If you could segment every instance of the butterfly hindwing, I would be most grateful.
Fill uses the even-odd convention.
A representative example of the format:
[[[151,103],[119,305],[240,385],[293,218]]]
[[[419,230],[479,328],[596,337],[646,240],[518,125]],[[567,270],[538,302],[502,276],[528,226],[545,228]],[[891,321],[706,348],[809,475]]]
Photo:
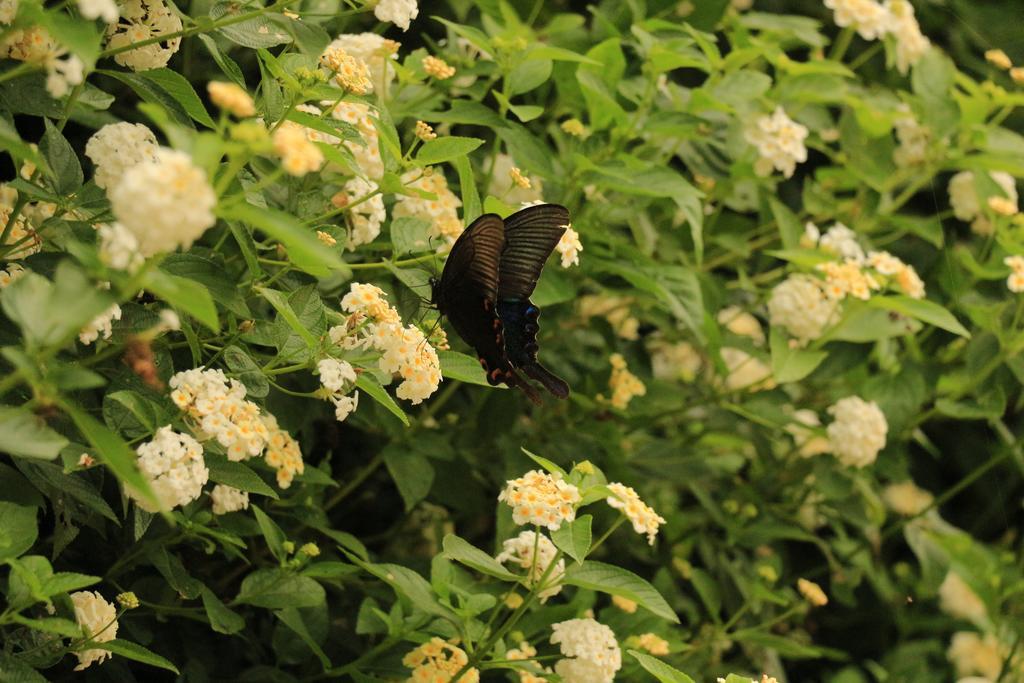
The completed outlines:
[[[498,301],[498,312],[505,331],[505,347],[507,356],[512,366],[522,370],[527,376],[540,382],[553,395],[561,399],[567,398],[569,394],[569,387],[567,383],[546,369],[537,359],[538,348],[537,335],[539,328],[540,309],[528,299],[524,301]]]

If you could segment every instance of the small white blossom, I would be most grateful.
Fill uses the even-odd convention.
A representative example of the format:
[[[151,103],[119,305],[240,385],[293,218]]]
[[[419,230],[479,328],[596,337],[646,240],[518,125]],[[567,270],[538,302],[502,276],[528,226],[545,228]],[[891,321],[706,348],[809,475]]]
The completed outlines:
[[[134,271],[146,260],[139,251],[139,244],[135,235],[118,222],[113,223],[100,225],[97,230],[99,238],[99,252],[100,260],[106,265],[117,270]]]
[[[370,195],[370,197],[353,206],[347,213],[351,228],[347,245],[348,249],[353,250],[358,246],[372,242],[380,233],[381,227],[387,218],[383,195],[379,192],[377,184],[359,177],[354,177],[346,182],[342,189],[345,205],[352,204]]]
[[[455,240],[463,231],[463,224],[459,218],[457,209],[463,205],[449,188],[446,179],[440,169],[432,168],[422,170],[422,177],[417,178],[419,171],[409,171],[401,177],[403,182],[409,189],[418,190],[435,195],[437,199],[429,199],[419,196],[400,195],[394,207],[393,214],[395,218],[408,216],[423,219],[430,223],[430,236],[444,238],[446,244],[453,244]]]
[[[607,488],[615,495],[605,498],[608,505],[622,512],[629,520],[638,534],[646,535],[650,545],[652,545],[660,527],[667,521],[642,500],[634,489],[619,483],[610,483]]]
[[[332,358],[325,358],[318,362],[318,369],[321,383],[324,387],[333,392],[341,392],[350,387],[356,382],[357,378],[354,368],[348,362]]]
[[[988,612],[985,604],[975,591],[969,586],[957,572],[949,570],[938,590],[940,608],[946,613],[958,619],[968,620],[978,625],[984,625],[988,619]]]
[[[546,527],[552,531],[558,530],[563,522],[572,522],[575,518],[575,505],[580,502],[581,498],[577,487],[564,481],[560,476],[548,474],[537,470],[531,470],[521,477],[506,482],[506,488],[498,495],[498,499],[513,508],[513,520],[518,525],[533,524]]]
[[[931,46],[930,41],[923,34],[914,14],[914,8],[908,0],[886,0],[885,8],[889,16],[888,32],[894,39],[896,54],[896,63],[898,71],[905,76],[908,72],[910,67],[917,63],[927,52]]]
[[[105,340],[109,339],[112,334],[112,327],[113,321],[122,319],[122,311],[119,305],[115,303],[85,326],[79,333],[79,341],[84,345],[90,345],[101,337]]]
[[[850,396],[840,400],[827,410],[835,418],[826,430],[832,446],[831,450],[844,466],[861,468],[872,464],[876,459],[879,451],[885,446],[888,426],[885,416],[875,402],[867,402],[857,396]]]
[[[614,633],[609,627],[589,618],[570,620],[553,624],[550,642],[558,645],[564,657],[555,664],[555,671],[564,683],[611,683],[622,664],[621,653]]]
[[[356,171],[370,180],[378,180],[384,175],[383,159],[380,152],[379,134],[374,123],[376,117],[373,110],[366,104],[359,102],[339,102],[331,112],[331,116],[335,119],[349,123],[357,129],[365,144],[350,140],[343,141],[344,146],[352,153],[357,165]],[[339,141],[335,138],[334,145]],[[404,176],[403,182],[407,182]]]
[[[105,600],[98,591],[77,591],[69,595],[74,608],[75,618],[84,633],[94,642],[105,643],[115,639],[118,631],[117,610],[113,604]],[[110,651],[96,648],[73,652],[79,661],[75,671],[84,670],[94,663],[101,664],[113,655]]]
[[[185,153],[160,147],[154,160],[142,162],[134,166],[108,193],[115,216],[124,227],[134,234],[139,243],[140,252],[145,256],[171,251],[179,247],[187,248],[216,222],[213,212],[217,199],[204,171],[193,164],[191,158]]]
[[[689,342],[667,343],[663,341],[652,341],[649,346],[652,374],[658,380],[681,380],[685,382],[690,382],[694,380],[703,365],[703,358],[696,348]]]
[[[972,674],[978,674],[991,681],[996,681],[1002,670],[1006,650],[995,635],[988,633],[983,636],[975,632],[961,631],[953,634],[947,653],[947,657],[957,671],[958,676],[968,676]]]
[[[931,493],[918,487],[912,480],[888,485],[882,490],[882,499],[888,508],[900,515],[911,517],[920,514],[932,504],[934,499]]]
[[[533,178],[528,186],[524,187],[514,182],[513,170],[518,171],[515,162],[509,154],[498,154],[494,161],[494,167],[491,173],[491,181],[487,194],[500,198],[505,202],[512,205],[521,204],[525,202],[534,202],[543,203],[543,182],[538,178]]]
[[[970,222],[972,231],[980,235],[990,235],[994,231],[995,226],[983,210],[975,185],[975,179],[973,171],[963,171],[954,175],[949,181],[948,190],[950,198],[950,204],[957,219],[966,222]],[[1018,194],[1014,177],[1008,173],[1001,171],[990,171],[989,176],[1002,190],[1013,207],[1017,207],[1018,199]]]
[[[790,334],[801,342],[805,342],[819,338],[827,327],[837,321],[837,303],[825,295],[821,281],[813,277],[797,274],[789,277],[773,289],[767,304],[771,325],[784,327]]]
[[[202,446],[190,435],[176,432],[168,425],[158,430],[152,440],[137,447],[139,469],[150,484],[160,504],[158,509],[129,488],[128,493],[141,508],[150,512],[182,506],[200,497],[203,486],[208,482],[209,471],[205,464]]]
[[[837,255],[843,259],[855,261],[859,263],[864,261],[865,254],[857,239],[856,233],[845,225],[837,221],[818,241],[818,246],[828,253]]]
[[[0,24],[8,25],[12,23],[17,15],[18,5],[18,0],[0,0]]]
[[[188,416],[190,424],[201,440],[215,438],[226,449],[228,458],[234,462],[261,455],[270,437],[268,428],[261,416],[259,406],[245,399],[246,389],[238,380],[229,380],[221,370],[204,370],[199,368],[176,373],[169,381],[172,401]]]
[[[109,190],[118,184],[129,169],[144,161],[155,161],[159,147],[154,133],[145,125],[122,122],[105,125],[90,137],[86,145],[85,153],[96,167],[94,179],[97,186]]]
[[[152,38],[176,33],[182,31],[182,20],[161,0],[124,0],[121,4],[120,21],[109,25],[106,32],[106,49],[115,49],[129,46]],[[177,36],[113,55],[116,62],[137,72],[166,66],[170,59],[180,49],[181,37]]]
[[[547,577],[544,581],[544,588],[537,595],[542,603],[561,592],[562,588],[561,582],[565,573],[565,559],[560,559],[548,573],[549,566],[557,554],[557,547],[544,535],[538,535],[533,531],[521,531],[518,536],[503,541],[503,550],[495,559],[500,563],[511,563],[527,571],[527,587],[532,588],[547,572]],[[536,557],[533,553],[536,545]]]
[[[76,0],[81,14],[84,18],[92,20],[100,18],[107,24],[115,23],[119,19],[120,12],[116,2],[113,0]]]
[[[828,439],[817,431],[821,426],[820,418],[813,410],[802,409],[792,412],[793,421],[786,426],[786,430],[793,438],[799,455],[806,458],[830,452],[831,445]]]
[[[357,34],[341,34],[326,48],[328,50],[337,48],[362,61],[368,66],[372,83],[376,92],[381,93],[386,93],[387,87],[395,77],[395,69],[393,63],[397,58],[398,43],[384,38],[378,34],[368,32]]]
[[[574,265],[579,266],[579,253],[583,251],[583,246],[579,237],[579,233],[573,229],[570,224],[566,229],[555,248],[561,256],[561,268],[568,268]]]
[[[411,20],[415,19],[418,15],[418,9],[416,0],[379,0],[377,4],[374,8],[374,15],[380,21],[393,23],[404,31],[408,30]]]
[[[755,172],[761,176],[769,176],[773,168],[783,173],[786,178],[792,177],[797,163],[801,163],[807,160],[807,151],[804,142],[808,134],[808,129],[789,118],[783,108],[779,105],[772,115],[759,116],[745,132],[746,140],[757,148],[759,157],[755,165]]]
[[[221,515],[249,508],[249,493],[230,486],[216,484],[210,494],[212,505],[212,512],[216,515]]]
[[[342,422],[358,408],[359,391],[355,391],[351,396],[337,396],[330,399],[335,407],[335,417],[338,422]]]
[[[867,40],[875,40],[885,35],[889,29],[891,18],[889,12],[881,5],[873,0],[824,0],[825,6],[834,11],[834,20],[837,26],[845,28],[850,27],[855,29],[861,37]]]

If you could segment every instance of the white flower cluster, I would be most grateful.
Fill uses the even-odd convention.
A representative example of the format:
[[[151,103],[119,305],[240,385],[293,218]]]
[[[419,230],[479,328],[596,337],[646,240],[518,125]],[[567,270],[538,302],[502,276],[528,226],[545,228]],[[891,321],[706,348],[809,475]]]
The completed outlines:
[[[575,518],[575,505],[580,502],[581,497],[577,487],[564,481],[558,474],[553,475],[537,470],[532,470],[520,477],[506,482],[506,488],[498,495],[498,500],[507,504],[513,509],[513,520],[518,525],[532,524],[546,527],[552,531],[558,530],[563,522],[572,522]]]
[[[703,358],[696,348],[690,342],[683,342],[669,343],[656,338],[649,343],[648,348],[654,378],[660,380],[680,380],[686,382],[690,382],[694,380],[703,365]]]
[[[533,660],[537,655],[537,650],[526,641],[521,641],[517,647],[508,649],[505,654],[505,658],[511,661]],[[516,669],[520,679],[520,683],[547,683],[548,679],[547,677],[535,675],[538,673],[552,673],[550,668],[542,668],[536,662],[526,665],[532,667],[534,671],[529,671],[521,669]]]
[[[725,387],[731,391],[743,390],[748,391],[758,391],[774,388],[775,384],[769,366],[744,350],[732,347],[721,347],[720,352],[729,374],[725,377]],[[750,338],[755,346],[762,346],[765,342],[765,336],[759,321],[753,316],[734,306],[729,306],[720,310],[717,316],[717,322],[736,335]]]
[[[608,383],[611,395],[606,402],[619,410],[625,410],[634,397],[646,395],[646,386],[636,375],[629,371],[624,357],[618,353],[612,353],[609,359],[612,369]],[[605,400],[603,396],[599,395],[598,400]]]
[[[956,571],[949,570],[938,590],[940,608],[946,613],[958,619],[964,619],[983,626],[988,620],[988,612],[984,602]]]
[[[518,170],[514,160],[509,154],[498,154],[495,158],[488,190],[488,194],[500,198],[507,204],[514,205],[528,203],[543,203],[543,182],[538,178],[533,178],[526,187],[515,180]]]
[[[74,610],[76,622],[87,636],[94,642],[105,643],[115,639],[118,631],[117,611],[113,604],[105,600],[98,591],[78,591],[69,594]],[[98,648],[93,648],[74,652],[80,663],[74,669],[80,671],[89,667],[94,663],[101,664],[113,655],[110,651]]]
[[[370,243],[380,234],[381,228],[387,216],[382,193],[378,193],[355,205],[347,213],[351,227],[346,247],[351,250],[361,245]],[[360,177],[354,177],[346,182],[341,193],[345,205],[350,205],[361,199],[374,193],[379,188],[376,184]]]
[[[820,337],[826,328],[838,320],[837,302],[826,296],[822,281],[811,276],[796,274],[789,277],[773,289],[767,304],[771,325],[783,327],[802,344]]]
[[[948,186],[950,204],[956,218],[964,222],[970,222],[972,231],[980,235],[991,235],[995,229],[995,225],[982,206],[975,183],[974,171],[962,171],[951,177]],[[1017,210],[1019,198],[1014,177],[1008,173],[1001,171],[991,171],[988,176],[998,185],[1005,195],[1002,199],[1007,200],[1013,208]]]
[[[221,515],[249,508],[249,493],[227,485],[216,484],[210,494],[212,505],[212,512],[216,515]]]
[[[139,243],[134,234],[119,223],[115,223],[99,225],[97,229],[99,244],[99,252],[100,260],[106,265],[117,270],[134,271],[144,262],[144,258],[139,251]]]
[[[789,118],[783,108],[779,105],[773,114],[759,117],[745,131],[745,139],[757,148],[759,157],[754,166],[756,173],[760,176],[769,176],[773,169],[782,172],[786,178],[792,177],[795,171],[796,164],[807,160],[807,151],[804,141],[808,134],[808,129]]]
[[[467,653],[454,644],[435,637],[406,654],[402,661],[405,666],[413,669],[412,676],[408,679],[408,683],[480,683],[479,671],[475,668],[470,668],[456,680],[455,676],[469,661]]]
[[[159,429],[151,440],[137,447],[138,466],[142,474],[149,482],[159,502],[159,508],[154,507],[130,488],[128,493],[142,509],[152,512],[183,506],[201,496],[203,486],[208,482],[209,471],[205,464],[202,446],[192,436],[176,432],[168,425]]]
[[[120,21],[109,25],[106,32],[107,49],[123,48],[152,38],[173,34],[182,30],[182,20],[161,0],[120,0]],[[114,55],[114,61],[137,72],[166,66],[170,59],[180,48],[181,40],[179,36],[132,49]]]
[[[933,503],[934,498],[930,492],[920,488],[911,479],[902,482],[891,484],[885,487],[882,492],[882,500],[890,510],[900,515],[909,517],[919,515]]]
[[[438,169],[428,167],[420,171],[409,171],[402,176],[402,180],[406,187],[435,195],[437,199],[428,199],[420,196],[400,195],[394,207],[394,217],[409,217],[420,218],[430,223],[430,234],[434,237],[442,237],[449,245],[453,243],[463,230],[462,222],[459,218],[457,210],[461,205],[461,201],[450,191],[444,174]]]
[[[609,627],[589,618],[570,620],[553,624],[550,642],[558,645],[564,657],[555,664],[555,671],[564,683],[611,683],[622,664],[621,653],[614,633]]]
[[[892,36],[895,47],[897,70],[905,75],[911,66],[917,62],[930,48],[930,42],[922,33],[915,17],[913,7],[908,0],[887,0],[883,6],[874,0],[825,0],[825,6],[833,10],[835,23],[839,26],[853,28],[864,40],[874,40]]]
[[[88,323],[79,333],[79,341],[84,345],[90,345],[101,337],[105,340],[109,339],[112,334],[112,327],[113,321],[122,319],[122,310],[117,303],[113,304],[105,311]]]
[[[879,451],[885,446],[888,427],[886,417],[875,402],[867,402],[857,396],[849,396],[838,401],[827,410],[835,420],[826,428],[831,445],[831,451],[844,466],[861,468],[872,464],[876,459]]]
[[[45,88],[52,97],[59,98],[67,94],[73,86],[81,84],[84,80],[84,64],[78,56],[71,54],[53,38],[44,26],[34,25],[23,29],[16,29],[7,33],[0,42],[0,56],[43,66],[47,73]]]
[[[822,235],[815,223],[809,222],[805,224],[805,231],[800,244],[806,248],[819,248],[828,253],[836,256],[844,260],[851,260],[861,263],[865,258],[865,254],[857,239],[856,233],[841,222],[837,222]]]
[[[155,162],[159,148],[155,135],[146,125],[121,122],[105,125],[90,137],[86,145],[85,152],[95,166],[94,182],[101,188],[110,190],[119,183],[129,169],[144,161]]]
[[[630,313],[633,298],[603,294],[589,294],[578,297],[577,310],[580,320],[585,323],[592,317],[603,317],[621,339],[634,340],[639,339],[639,320]]]
[[[185,153],[161,147],[155,154],[155,159],[141,162],[133,166],[108,193],[115,217],[138,241],[140,253],[146,256],[171,251],[179,247],[187,248],[216,222],[213,211],[217,198],[204,171],[193,164],[191,158]]]
[[[865,253],[857,240],[856,233],[841,223],[835,223],[823,236],[815,224],[808,222],[805,231],[800,244],[806,248],[818,248],[830,254],[837,256],[840,260],[820,264],[815,268],[825,276],[824,291],[829,299],[839,301],[849,296],[863,300],[869,299],[874,291],[882,289],[883,285],[890,283],[905,295],[918,299],[925,297],[925,285],[913,267],[885,251]],[[874,269],[872,274],[867,268]]]
[[[298,442],[285,430],[280,428],[276,419],[273,415],[267,414],[261,419],[268,433],[266,451],[264,457],[265,462],[276,470],[276,479],[279,487],[283,489],[289,488],[295,476],[304,472],[304,463]]]
[[[500,563],[512,562],[523,569],[527,570],[527,587],[533,588],[547,572],[557,553],[557,549],[547,536],[537,534],[533,531],[521,531],[518,536],[503,541],[503,551],[495,559]],[[562,588],[561,582],[565,573],[565,560],[560,559],[544,581],[544,588],[537,595],[542,603],[561,592]],[[536,557],[534,552],[536,546]]]
[[[268,428],[261,419],[260,410],[256,404],[245,399],[246,389],[241,383],[233,379],[229,380],[221,370],[204,370],[199,368],[176,373],[170,378],[171,397],[175,404],[187,414],[193,428],[203,441],[213,437],[224,447],[230,460],[239,461],[258,456],[262,453],[269,437]]]
[[[18,0],[0,0],[0,24],[11,24],[16,17],[18,8]]]
[[[285,120],[280,122],[272,136],[272,140],[274,151],[282,160],[282,167],[290,176],[301,177],[309,173],[318,171],[325,161],[322,151],[311,141],[310,129],[292,121]]]
[[[608,488],[614,495],[606,498],[606,502],[612,507],[621,511],[631,522],[636,533],[647,536],[648,542],[652,546],[660,526],[667,521],[642,500],[634,489],[619,483],[609,483]]]
[[[393,23],[404,31],[408,30],[411,20],[415,19],[418,15],[418,8],[416,0],[379,0],[374,9],[374,15],[380,21]]]
[[[925,289],[924,284],[914,268],[886,251],[876,252],[868,253],[867,264],[879,274],[891,279],[903,293],[912,298],[921,299],[925,297]]]
[[[793,421],[786,426],[786,430],[793,438],[799,455],[804,458],[830,452],[831,445],[828,439],[817,431],[821,426],[820,418],[814,411],[806,409],[793,411],[792,415]]]
[[[368,66],[372,83],[376,92],[383,94],[387,92],[387,87],[393,80],[395,76],[393,61],[397,59],[398,43],[384,38],[378,34],[366,32],[358,34],[344,34],[340,35],[328,45],[327,50],[336,49],[342,49],[348,54],[362,61]]]
[[[0,289],[5,288],[25,274],[27,272],[25,268],[19,264],[15,263],[8,263],[5,269],[0,269]]]
[[[33,219],[40,224],[47,217],[47,213],[52,213],[52,209],[38,213],[34,213],[28,209],[33,205],[26,205],[11,227],[5,245],[10,246],[17,245],[4,255],[5,260],[18,260],[37,253],[41,250],[42,242],[32,225]],[[18,195],[17,191],[4,184],[0,184],[0,226],[5,226],[9,223]]]
[[[1024,291],[1024,256],[1020,255],[1012,255],[1004,258],[1004,264],[1011,268],[1011,272],[1007,279],[1007,286],[1009,290],[1014,293],[1019,293]]]
[[[578,232],[573,229],[570,224],[565,231],[556,245],[555,249],[561,256],[560,264],[562,268],[568,268],[575,265],[578,266],[580,262],[579,253],[583,251],[583,246]]]
[[[342,299],[340,308],[351,315],[346,324],[330,329],[331,340],[346,349],[371,348],[381,352],[378,365],[382,371],[397,376],[402,380],[396,390],[398,397],[418,404],[436,391],[442,379],[438,355],[420,329],[413,325],[403,326],[397,311],[388,304],[383,291],[372,285],[353,282],[348,293]]]
[[[349,140],[344,141],[344,145],[352,154],[356,161],[357,171],[369,179],[374,180],[380,179],[384,173],[384,166],[380,151],[380,144],[378,131],[374,123],[375,116],[371,116],[373,111],[370,106],[359,102],[339,102],[331,112],[333,118],[350,124],[356,128],[363,140],[364,144]],[[335,145],[338,141],[336,138],[331,141]]]
[[[983,636],[978,633],[969,631],[960,631],[953,634],[947,653],[947,657],[954,666],[959,676],[968,676],[974,674],[978,674],[990,681],[995,681],[999,678],[1008,650],[993,633],[988,633]]]
[[[335,406],[336,419],[340,422],[345,420],[358,407],[358,391],[351,396],[345,396],[347,392],[351,391],[357,380],[357,376],[353,367],[348,362],[326,357],[317,364],[321,383],[330,394],[329,399]]]
[[[107,24],[115,23],[119,19],[120,11],[115,0],[77,0],[77,5],[82,16],[87,19],[94,20],[100,18]]]
[[[899,146],[893,153],[893,160],[896,165],[902,168],[921,165],[927,161],[928,151],[932,136],[931,129],[920,124],[913,115],[909,107],[905,103],[901,103],[899,108],[902,113],[894,122],[895,131]]]

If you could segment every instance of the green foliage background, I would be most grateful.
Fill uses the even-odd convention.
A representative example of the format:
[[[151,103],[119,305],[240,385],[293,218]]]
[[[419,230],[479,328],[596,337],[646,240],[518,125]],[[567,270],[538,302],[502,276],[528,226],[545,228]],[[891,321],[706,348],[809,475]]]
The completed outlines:
[[[175,670],[187,681],[405,680],[401,657],[432,634],[486,642],[484,621],[510,584],[487,572],[460,538],[491,556],[517,530],[497,496],[505,481],[537,467],[524,448],[566,469],[587,460],[609,480],[630,484],[667,520],[652,548],[624,525],[587,558],[631,572],[626,595],[657,589],[635,615],[610,606],[614,581],[579,582],[509,627],[550,656],[549,625],[592,610],[620,639],[654,631],[672,645],[665,662],[703,682],[730,673],[832,683],[956,680],[946,651],[954,631],[990,630],[1007,646],[1001,681],[1023,681],[1021,387],[1021,301],[1005,287],[1004,255],[1024,252],[1021,223],[1001,217],[995,237],[979,237],[951,215],[945,184],[956,170],[1001,170],[1024,177],[1023,90],[981,55],[995,46],[1024,62],[1016,2],[915,2],[923,31],[937,47],[906,77],[887,67],[885,49],[854,37],[846,54],[827,56],[843,35],[818,1],[759,0],[746,13],[701,0],[687,18],[671,2],[424,2],[408,33],[374,21],[364,7],[322,0],[289,2],[302,16],[281,44],[261,45],[256,18],[225,29],[210,25],[210,2],[179,5],[198,24],[165,71],[131,73],[103,57],[97,25],[59,22],[67,8],[32,6],[33,15],[98,69],[69,97],[54,101],[42,88],[42,74],[8,60],[0,64],[0,146],[6,153],[5,178],[32,159],[42,172],[12,183],[23,201],[53,201],[61,210],[41,228],[44,250],[23,261],[39,277],[0,291],[0,452],[0,584],[4,589],[0,680],[148,680]],[[295,78],[335,35],[373,29],[401,41],[398,81],[390,99],[369,98],[398,151],[385,151],[388,214],[405,170],[427,165],[409,151],[417,119],[438,129],[437,166],[463,201],[462,218],[511,207],[487,193],[495,153],[506,153],[544,188],[544,200],[566,204],[585,247],[578,269],[549,264],[535,300],[543,309],[540,357],[574,389],[570,400],[533,407],[515,392],[488,388],[471,358],[448,353],[440,392],[416,407],[365,387],[358,411],[342,424],[313,392],[327,328],[341,320],[338,302],[354,280],[381,285],[407,322],[426,314],[421,285],[443,266],[443,255],[401,245],[391,221],[379,239],[351,253],[315,242],[306,221],[323,214],[343,172],[274,181],[254,200],[235,182],[218,205],[219,222],[190,250],[154,259],[135,275],[110,270],[99,260],[91,222],[110,220],[109,205],[82,154],[86,140],[106,122],[145,121],[167,145],[187,149],[212,178],[231,178],[245,163],[247,183],[273,174],[277,160],[231,148],[204,85],[240,73],[267,122],[283,116],[284,103],[324,99]],[[248,512],[213,517],[206,497],[164,516],[144,513],[121,493],[124,483],[143,488],[131,448],[181,416],[166,394],[150,387],[121,360],[127,346],[168,305],[181,314],[183,330],[150,339],[160,379],[205,364],[225,369],[300,442],[308,470],[289,490],[276,489],[271,470],[259,462],[210,474],[254,494]],[[853,226],[863,243],[892,251],[922,274],[929,305],[881,293],[871,305],[849,306],[846,332],[791,353],[781,329],[760,349],[717,322],[718,311],[733,304],[766,320],[765,299],[789,271],[810,271],[798,239],[804,220]],[[873,466],[843,469],[833,457],[795,458],[786,406],[817,410],[851,394],[878,402],[889,422],[888,444]],[[76,674],[67,649],[84,644],[70,621],[46,621],[48,600],[70,618],[66,593],[88,586],[105,595],[135,591],[143,605],[122,615],[114,659]],[[756,177],[742,125],[778,104],[811,129],[811,155],[792,179]],[[892,164],[894,104],[900,100],[935,132],[926,164],[908,171]],[[763,392],[723,390],[722,346],[742,347],[790,380]],[[709,368],[690,381],[652,378],[650,341],[692,342]],[[980,627],[941,612],[936,590],[953,567],[984,601],[991,621]],[[639,324],[639,339],[623,339],[607,319],[579,315],[581,295],[623,296]],[[648,390],[622,410],[605,404],[612,353],[621,353]],[[883,486],[909,478],[935,495],[936,505],[912,518],[885,509]],[[109,340],[89,347],[74,342],[80,328],[116,300],[125,312]],[[439,54],[474,82],[458,86],[424,77],[421,58]],[[832,601],[812,611],[794,589],[801,576],[822,584]],[[618,680],[651,680],[653,665],[627,655]],[[484,140],[467,155],[445,151],[449,135]],[[612,509],[594,505],[595,537],[616,523]],[[582,119],[591,135],[574,139],[558,126],[569,117]],[[500,662],[511,636],[473,660]],[[287,551],[285,543],[319,545],[317,559]],[[483,680],[519,680],[497,663]],[[816,528],[801,517],[810,500],[824,523]],[[93,454],[103,466],[79,468],[80,453]],[[237,10],[284,19],[256,3]],[[321,224],[345,234],[344,213]],[[492,57],[455,46],[459,36]]]

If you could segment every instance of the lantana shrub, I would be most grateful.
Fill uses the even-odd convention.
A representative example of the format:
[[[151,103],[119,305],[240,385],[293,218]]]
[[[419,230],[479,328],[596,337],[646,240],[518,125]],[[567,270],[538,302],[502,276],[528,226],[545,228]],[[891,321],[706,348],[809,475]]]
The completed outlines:
[[[1024,175],[1023,70],[1006,51],[948,26],[970,3],[909,0],[571,2],[294,0],[172,3],[165,0],[0,0],[0,368],[0,680],[322,681],[714,682],[1024,681],[1021,401],[1024,294],[1024,227],[1015,179]],[[473,352],[440,321],[430,293],[454,241],[476,217],[545,202],[564,204],[573,216],[532,297],[542,311],[540,358],[573,387],[570,399],[533,406],[518,392],[489,386]],[[1005,25],[1019,20],[1019,9],[1005,2]]]

